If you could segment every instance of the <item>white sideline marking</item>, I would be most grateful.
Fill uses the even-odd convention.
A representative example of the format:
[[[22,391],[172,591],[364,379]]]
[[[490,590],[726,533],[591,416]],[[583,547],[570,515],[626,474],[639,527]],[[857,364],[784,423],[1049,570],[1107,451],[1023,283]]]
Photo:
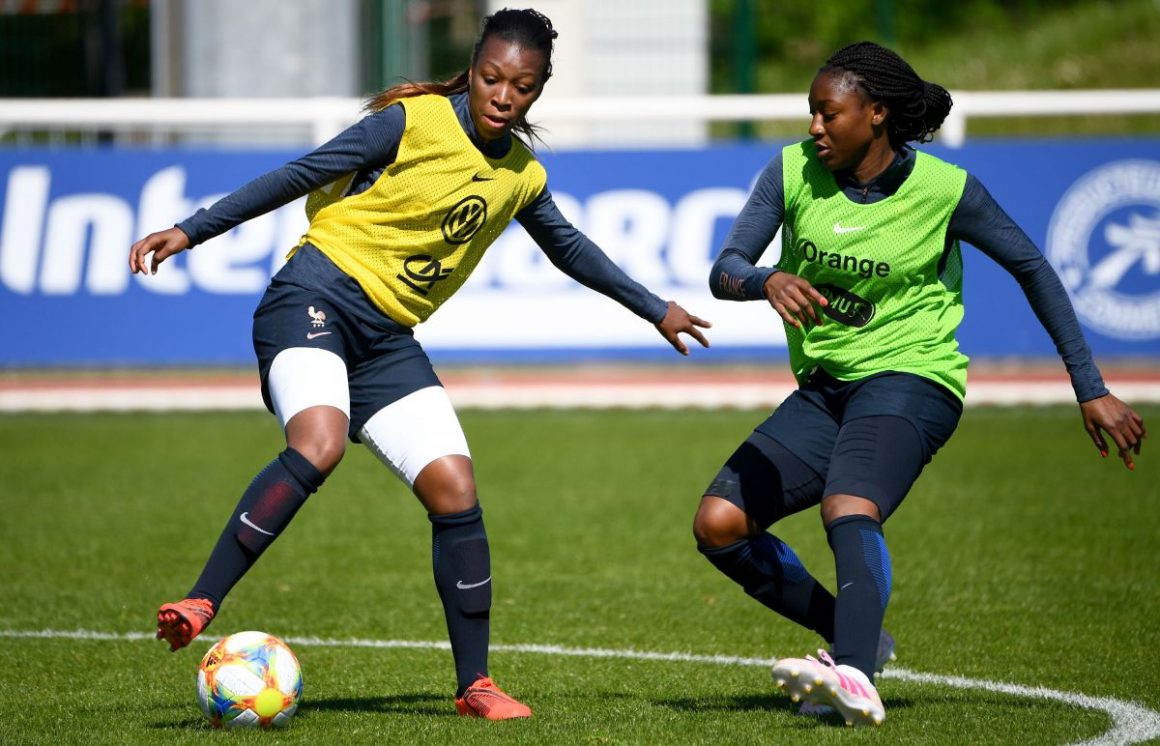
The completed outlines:
[[[1115,746],[1139,743],[1160,737],[1160,713],[1138,704],[1109,697],[1095,697],[1056,690],[954,676],[947,676],[914,672],[892,666],[881,675],[887,678],[966,689],[978,689],[1020,697],[1051,700],[1085,709],[1103,711],[1109,716],[1113,727],[1101,735],[1075,746]],[[776,659],[680,653],[661,653],[629,649],[573,648],[551,645],[525,644],[492,644],[490,651],[595,658],[614,658],[635,660],[763,667],[770,667]],[[344,647],[390,649],[395,648],[410,649],[450,650],[450,643],[443,641],[424,641],[349,639],[345,640],[290,636],[283,638],[289,644],[324,647]],[[154,639],[154,635],[147,633],[108,633],[85,630],[68,631],[56,630],[0,630],[0,638],[74,639],[100,641],[133,641]]]

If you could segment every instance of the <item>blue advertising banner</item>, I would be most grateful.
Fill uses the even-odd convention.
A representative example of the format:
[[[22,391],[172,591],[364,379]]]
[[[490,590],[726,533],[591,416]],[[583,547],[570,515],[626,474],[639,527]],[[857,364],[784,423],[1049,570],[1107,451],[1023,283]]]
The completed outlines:
[[[0,299],[9,323],[0,368],[251,365],[250,316],[270,277],[306,227],[301,200],[255,219],[166,263],[154,277],[130,276],[127,263],[128,246],[141,235],[170,226],[249,180],[300,154],[295,152],[249,151],[0,149]],[[953,150],[931,146],[927,150],[975,174],[1044,252],[1065,283],[1096,357],[1160,358],[1160,139],[984,142]],[[766,304],[716,301],[706,291],[709,267],[756,176],[781,145],[768,143],[667,151],[543,152],[551,189],[563,212],[630,274],[657,293],[714,322],[711,351],[694,350],[694,360],[729,361],[785,357],[781,322]],[[492,362],[659,359],[672,354],[651,326],[610,300],[577,285],[553,267],[517,224],[495,243],[464,289],[415,333],[437,362]],[[978,251],[964,246],[966,317],[957,337],[968,356],[997,358],[1051,357],[1056,352],[1013,278]],[[776,240],[760,263],[773,264],[780,247]]]

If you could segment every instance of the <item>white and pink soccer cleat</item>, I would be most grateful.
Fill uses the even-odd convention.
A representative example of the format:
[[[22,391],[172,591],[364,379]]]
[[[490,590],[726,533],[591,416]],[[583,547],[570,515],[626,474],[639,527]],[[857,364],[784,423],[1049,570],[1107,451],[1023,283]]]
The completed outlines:
[[[897,659],[894,639],[886,630],[881,629],[876,652],[875,673],[881,673],[886,666]],[[828,717],[834,713],[834,709],[827,705],[822,705],[807,701],[803,701],[798,712],[799,716]]]
[[[778,689],[787,692],[794,702],[804,701],[814,705],[831,707],[842,715],[847,725],[881,725],[885,719],[885,711],[876,689],[867,676],[857,669],[846,665],[836,665],[826,650],[818,650],[818,657],[790,658],[777,661],[772,668],[773,680]]]

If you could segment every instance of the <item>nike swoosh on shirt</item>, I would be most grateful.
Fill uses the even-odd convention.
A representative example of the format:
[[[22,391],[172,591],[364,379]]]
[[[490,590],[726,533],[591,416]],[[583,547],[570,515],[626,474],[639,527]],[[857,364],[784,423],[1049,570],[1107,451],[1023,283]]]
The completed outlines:
[[[866,226],[843,226],[839,223],[834,223],[833,230],[835,234],[843,234],[862,230],[866,228]]]
[[[325,331],[323,332],[308,332],[306,335],[307,340],[312,340],[319,337],[333,333],[329,331]]]
[[[456,587],[463,590],[475,588],[485,585],[491,581],[491,576],[488,576],[487,578],[479,582],[470,584],[465,583],[461,580],[457,581]]]
[[[240,521],[246,525],[265,535],[271,536],[275,536],[275,533],[267,531],[258,526],[248,519],[248,512],[243,512],[240,516]]]
[[[472,179],[473,182],[477,182],[488,181],[494,180],[494,177],[485,176],[478,174],[473,174]]]

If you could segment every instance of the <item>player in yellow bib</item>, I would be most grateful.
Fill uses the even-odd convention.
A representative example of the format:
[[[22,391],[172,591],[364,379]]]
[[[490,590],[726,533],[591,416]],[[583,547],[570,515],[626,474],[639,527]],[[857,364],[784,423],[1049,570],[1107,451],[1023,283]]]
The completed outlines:
[[[665,302],[628,277],[599,248],[561,216],[547,188],[545,172],[519,134],[531,140],[536,133],[525,117],[550,76],[554,31],[549,19],[532,10],[503,10],[485,18],[467,70],[446,83],[409,83],[383,91],[368,103],[369,115],[312,153],[254,181],[170,229],[147,236],[131,247],[131,271],[156,273],[159,263],[240,223],[307,194],[308,229],[270,285],[254,315],[253,335],[265,401],[283,424],[287,447],[250,483],[187,598],[159,609],[157,634],[175,650],[188,645],[215,617],[224,598],[343,458],[347,438],[363,442],[415,493],[431,519],[433,573],[446,618],[457,678],[455,705],[459,714],[496,720],[529,717],[531,709],[499,689],[489,676],[487,660],[492,569],[467,441],[444,390],[412,332],[463,284],[487,248],[513,219],[520,222],[554,263],[574,279],[618,301],[651,324],[680,354],[687,354],[682,332],[709,346],[699,328],[710,326],[672,302]]]
[[[310,224],[299,246],[313,245],[359,284],[375,307],[394,320],[410,327],[425,320],[464,283],[487,249],[517,214],[545,192],[547,173],[525,145],[513,139],[502,156],[490,157],[469,140],[451,101],[444,95],[426,94],[398,100],[407,117],[395,160],[370,187],[353,195],[348,189],[356,173],[310,195],[306,206]]]
[[[819,71],[809,91],[810,140],[785,147],[760,176],[713,267],[709,283],[718,299],[767,301],[784,321],[791,365],[799,386],[738,448],[703,494],[693,526],[700,551],[716,568],[773,611],[818,633],[831,647],[812,657],[782,659],[773,668],[774,683],[814,714],[836,709],[849,724],[882,724],[886,713],[872,678],[894,655],[894,640],[881,628],[891,589],[891,562],[881,526],[902,502],[917,476],[957,427],[966,388],[967,359],[958,348],[954,333],[963,317],[960,240],[969,241],[1015,276],[1062,355],[1078,399],[1084,424],[1101,454],[1107,456],[1106,432],[1130,469],[1146,432],[1140,416],[1106,390],[1060,281],[1039,251],[971,174],[908,146],[909,141],[927,142],[951,109],[948,91],[921,79],[898,54],[867,41],[838,50]],[[792,549],[766,529],[785,516],[818,506],[835,560],[837,591],[833,595],[807,571]],[[755,266],[780,227],[784,228],[781,255],[775,268]]]

